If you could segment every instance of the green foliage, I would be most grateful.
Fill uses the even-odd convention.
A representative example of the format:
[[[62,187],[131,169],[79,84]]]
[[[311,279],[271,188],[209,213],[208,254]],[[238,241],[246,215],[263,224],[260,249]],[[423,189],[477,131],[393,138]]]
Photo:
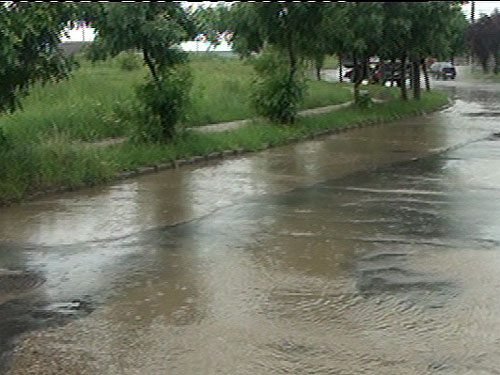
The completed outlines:
[[[140,88],[138,94],[141,101],[150,112],[150,117],[158,119],[161,124],[157,132],[153,131],[148,131],[155,140],[159,135],[169,140],[175,133],[175,124],[181,117],[187,97],[187,87],[180,87],[187,82],[187,75],[173,68],[186,62],[187,54],[178,48],[178,44],[195,36],[196,31],[187,14],[178,3],[137,3],[98,3],[89,5],[87,14],[89,19],[98,32],[90,50],[92,59],[103,59],[109,56],[115,56],[124,51],[135,50],[142,52],[143,59],[151,74],[151,80]]]
[[[188,16],[179,4],[175,3],[97,3],[89,4],[88,13],[88,19],[96,29],[96,37],[90,49],[92,59],[103,59],[109,56],[114,57],[123,51],[136,50],[143,52],[145,62],[150,70],[153,77],[160,75],[163,68],[184,62],[184,55],[176,47],[179,43],[191,39],[195,34],[195,29],[189,21]]]
[[[321,23],[325,7],[316,3],[287,2],[285,3],[237,3],[231,9],[232,16],[231,21],[234,29],[233,40],[238,52],[248,55],[254,52],[263,50],[264,46],[273,48],[275,52],[271,54],[265,52],[261,62],[257,62],[256,69],[260,77],[255,84],[255,90],[253,100],[259,113],[275,121],[293,123],[297,109],[304,95],[303,73],[299,71],[305,59],[312,56],[318,58],[315,52],[316,40],[322,32]],[[273,70],[273,63],[278,70]]]
[[[217,46],[225,39],[227,40],[229,25],[228,21],[229,19],[229,6],[224,3],[226,2],[218,2],[216,6],[207,6],[209,7],[201,6],[197,7],[193,13],[192,18],[196,26],[199,33],[198,38],[209,42],[209,49]]]
[[[494,61],[493,73],[498,74],[500,63],[500,13],[494,11],[490,16],[484,15],[472,24],[468,25],[467,32],[467,40],[472,53],[479,61],[482,67],[484,75],[488,73],[490,68],[489,63],[492,56]]]
[[[111,59],[103,62],[93,63],[83,60],[81,68],[73,72],[71,79],[59,83],[51,82],[43,86],[35,85],[23,102],[24,110],[0,116],[0,126],[11,143],[37,142],[42,139],[48,139],[63,131],[72,140],[98,141],[106,138],[128,136],[131,128],[135,128],[150,115],[143,114],[145,108],[139,104],[134,87],[142,83],[148,70],[144,67],[134,71],[122,71],[116,62]],[[192,103],[186,108],[187,118],[181,122],[188,127],[199,126],[220,122],[247,119],[255,116],[249,98],[253,73],[253,67],[245,61],[218,57],[204,57],[191,58],[188,66],[193,75],[193,86],[190,93]],[[335,84],[327,82],[310,81],[308,93],[300,109],[343,103],[348,101],[351,95],[348,85]]]
[[[7,111],[11,112],[19,108],[21,98],[27,95],[29,88],[36,82],[46,82],[52,79],[58,80],[67,77],[72,65],[70,60],[63,55],[58,47],[61,33],[73,16],[74,5],[65,3],[41,3],[1,2],[0,7],[0,113]]]
[[[231,38],[232,48],[242,57],[248,57],[257,52],[264,46],[264,38],[259,28],[258,21],[255,11],[255,4],[253,4],[242,2],[237,2],[231,6],[229,17],[230,29],[234,30]]]
[[[274,50],[267,50],[258,57],[254,62],[254,66],[258,76],[254,82],[253,95],[252,99],[258,113],[273,121],[284,123],[293,123],[299,109],[299,105],[303,98],[305,93],[306,87],[305,81],[302,74],[298,74],[290,75],[286,69],[288,61],[282,54]]]
[[[9,145],[9,142],[4,130],[0,126],[0,153],[2,149],[3,150],[7,149]]]
[[[116,58],[116,60],[118,63],[121,69],[127,71],[132,71],[140,69],[143,64],[142,58],[136,53],[132,51],[126,51],[128,52],[123,52],[119,54]]]
[[[290,60],[290,68],[294,70],[294,64],[301,58],[308,56],[316,56],[320,45],[318,42],[324,30],[320,29],[324,13],[327,8],[324,4],[311,2],[290,2],[250,3],[235,3],[231,8],[230,23],[234,31],[232,41],[238,52],[245,56],[259,51],[266,45],[271,45],[285,52]]]
[[[369,92],[370,91],[361,91],[358,99],[357,106],[362,109],[367,109],[372,107],[373,105],[373,100]]]
[[[140,128],[138,133],[139,139],[156,142],[173,138],[175,133],[176,125],[185,115],[185,110],[189,100],[189,92],[192,82],[192,77],[188,70],[179,68],[177,69],[171,69],[164,73],[160,80],[150,80],[137,88],[138,99],[143,103],[146,116],[143,127]]]

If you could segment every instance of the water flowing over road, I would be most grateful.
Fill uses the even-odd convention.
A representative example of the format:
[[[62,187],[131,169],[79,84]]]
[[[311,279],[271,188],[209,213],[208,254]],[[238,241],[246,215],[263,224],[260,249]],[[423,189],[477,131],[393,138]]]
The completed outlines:
[[[381,374],[497,374],[500,367],[500,213],[500,85],[462,80],[434,83],[452,94],[455,104],[442,112],[338,134],[233,159],[146,175],[107,186],[59,195],[0,209],[0,346],[4,372],[10,375],[29,374]]]

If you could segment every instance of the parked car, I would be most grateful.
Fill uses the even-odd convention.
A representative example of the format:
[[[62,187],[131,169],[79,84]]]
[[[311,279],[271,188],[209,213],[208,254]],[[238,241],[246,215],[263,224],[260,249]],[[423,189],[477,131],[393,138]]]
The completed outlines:
[[[354,64],[344,64],[345,72],[343,76],[345,78],[352,82],[353,82],[354,76],[354,71],[355,69]],[[368,66],[368,70],[366,79],[370,79],[373,75],[376,69],[377,64],[371,63]],[[361,69],[363,68],[359,64],[358,68],[361,74]]]
[[[456,70],[452,63],[446,62],[435,62],[429,67],[429,71],[432,77],[436,79],[441,79],[445,80],[450,79],[454,80],[456,77]]]
[[[401,82],[402,71],[400,62],[393,63],[391,62],[381,62],[378,66],[373,75],[373,83],[379,83],[394,82],[398,86],[400,86]],[[411,72],[411,67],[409,63],[406,67],[406,72],[405,76],[409,79]]]

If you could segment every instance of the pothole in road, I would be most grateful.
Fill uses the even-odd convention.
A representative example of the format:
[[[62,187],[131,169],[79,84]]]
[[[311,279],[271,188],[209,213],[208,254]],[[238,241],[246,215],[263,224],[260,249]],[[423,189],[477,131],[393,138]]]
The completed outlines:
[[[80,317],[88,314],[93,311],[92,304],[88,301],[77,299],[67,302],[60,302],[52,303],[46,306],[39,308],[35,308],[31,314],[35,318],[62,319],[69,317]]]
[[[77,299],[67,302],[56,302],[48,304],[38,304],[30,298],[18,299],[13,299],[3,303],[0,302],[0,336],[0,374],[3,374],[7,361],[15,346],[14,338],[21,334],[29,331],[63,325],[71,321],[85,316],[91,313],[94,309],[89,299],[86,296],[85,299]]]
[[[500,117],[500,112],[473,112],[469,113],[463,113],[463,116],[470,117]]]
[[[39,287],[45,283],[45,278],[38,273],[22,270],[13,270],[0,268],[0,304],[1,304],[13,298],[16,298]]]
[[[488,138],[488,140],[492,140],[496,141],[500,140],[500,132],[498,132],[491,134]]]

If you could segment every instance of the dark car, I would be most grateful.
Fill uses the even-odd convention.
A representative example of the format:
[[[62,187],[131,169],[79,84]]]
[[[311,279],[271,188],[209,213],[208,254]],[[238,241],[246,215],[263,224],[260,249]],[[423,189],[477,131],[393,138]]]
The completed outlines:
[[[354,64],[343,64],[346,69],[344,74],[343,77],[353,82],[354,76],[355,67]],[[373,77],[373,74],[376,69],[376,65],[372,64],[368,65],[367,79]],[[362,72],[362,66],[358,64],[359,74],[363,73]]]
[[[452,63],[446,62],[437,62],[433,64],[432,64],[429,69],[431,75],[436,79],[441,79],[445,80],[449,79],[454,80],[456,77],[456,70]]]
[[[402,74],[401,63],[399,62],[394,63],[390,62],[381,62],[378,66],[373,75],[373,83],[381,83],[394,82],[399,87],[401,83]],[[406,67],[405,75],[407,79],[410,77],[411,67],[409,64]]]

